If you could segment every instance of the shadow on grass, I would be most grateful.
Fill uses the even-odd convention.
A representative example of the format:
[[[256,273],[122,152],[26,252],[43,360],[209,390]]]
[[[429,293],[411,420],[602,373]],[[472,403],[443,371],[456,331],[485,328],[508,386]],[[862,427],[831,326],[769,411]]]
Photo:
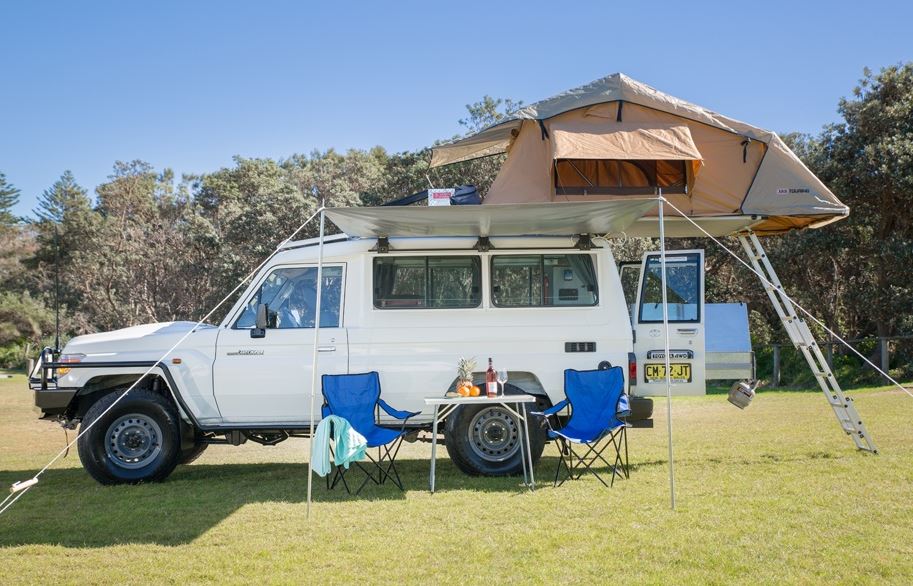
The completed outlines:
[[[774,387],[761,385],[756,391],[760,395],[768,392],[785,393],[811,394],[823,392],[817,387],[808,386],[802,387]],[[728,395],[731,386],[712,386],[708,385],[706,388],[706,395]]]
[[[165,482],[136,485],[104,486],[98,484],[82,469],[50,470],[41,477],[41,481],[0,518],[0,546],[40,544],[74,547],[100,547],[128,543],[152,543],[160,545],[177,545],[191,542],[245,505],[263,503],[303,504],[307,501],[307,464],[270,463],[256,464],[192,465],[179,467]],[[446,460],[438,460],[437,492],[464,490],[491,492],[520,493],[526,489],[517,477],[468,477]],[[391,482],[378,486],[369,482],[358,496],[348,495],[341,485],[328,491],[325,479],[315,475],[313,482],[313,500],[320,503],[379,502],[403,500],[406,496]],[[402,460],[397,466],[406,490],[428,490],[428,460]],[[0,471],[0,487],[30,477],[35,471]],[[361,472],[353,468],[346,477],[360,485]]]

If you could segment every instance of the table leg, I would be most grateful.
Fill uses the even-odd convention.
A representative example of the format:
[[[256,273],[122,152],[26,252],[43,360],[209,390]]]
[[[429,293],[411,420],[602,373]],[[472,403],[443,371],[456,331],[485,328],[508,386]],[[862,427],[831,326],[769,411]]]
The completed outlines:
[[[435,490],[435,476],[436,454],[438,423],[439,406],[435,404],[434,413],[432,435],[432,447],[429,484],[430,486],[430,492],[433,494]]]
[[[535,484],[532,459],[531,456],[531,445],[529,431],[529,413],[525,402],[522,406],[524,416],[523,420],[526,438],[527,449],[526,454],[528,459],[530,487],[530,490],[534,490]]]
[[[527,487],[529,484],[529,480],[526,455],[527,447],[524,438],[523,427],[522,405],[524,404],[518,402],[513,404],[518,421],[520,436],[520,452],[521,462],[524,478],[524,483]]]

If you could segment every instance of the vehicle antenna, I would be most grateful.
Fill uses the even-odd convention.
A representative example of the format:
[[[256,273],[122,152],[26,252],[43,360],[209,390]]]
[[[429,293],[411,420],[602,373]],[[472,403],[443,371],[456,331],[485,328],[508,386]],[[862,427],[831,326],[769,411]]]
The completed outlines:
[[[59,272],[60,272],[59,253],[59,235],[58,226],[55,222],[54,226],[55,238],[55,337],[54,354],[59,356],[60,350],[60,309],[59,311],[60,297]]]

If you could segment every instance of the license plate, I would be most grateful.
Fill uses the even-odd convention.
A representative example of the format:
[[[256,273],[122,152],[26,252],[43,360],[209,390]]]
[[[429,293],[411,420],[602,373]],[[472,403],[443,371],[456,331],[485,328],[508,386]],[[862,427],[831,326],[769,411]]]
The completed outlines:
[[[672,363],[670,366],[670,377],[672,382],[691,382],[692,378],[691,368],[691,364],[685,363]],[[665,364],[660,363],[658,364],[645,364],[644,372],[645,382],[664,382],[666,377]]]

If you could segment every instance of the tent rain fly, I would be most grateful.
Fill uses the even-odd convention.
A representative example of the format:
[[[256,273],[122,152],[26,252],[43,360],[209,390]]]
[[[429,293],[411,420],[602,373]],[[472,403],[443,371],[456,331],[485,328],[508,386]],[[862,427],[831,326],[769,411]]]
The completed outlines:
[[[721,218],[750,218],[737,229],[745,229],[749,223],[756,233],[780,233],[799,228],[818,227],[847,216],[849,209],[809,170],[775,133],[738,121],[664,93],[621,74],[614,74],[523,108],[502,121],[471,136],[433,149],[431,167],[506,153],[506,159],[486,196],[484,204],[527,203],[609,200],[660,193],[692,219]],[[651,212],[652,234],[656,235],[655,212]],[[686,231],[685,236],[700,236],[697,230]]]

